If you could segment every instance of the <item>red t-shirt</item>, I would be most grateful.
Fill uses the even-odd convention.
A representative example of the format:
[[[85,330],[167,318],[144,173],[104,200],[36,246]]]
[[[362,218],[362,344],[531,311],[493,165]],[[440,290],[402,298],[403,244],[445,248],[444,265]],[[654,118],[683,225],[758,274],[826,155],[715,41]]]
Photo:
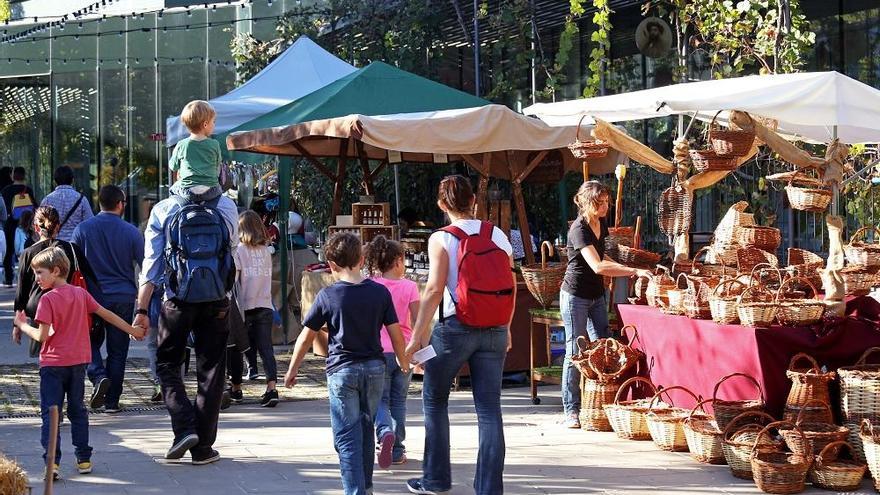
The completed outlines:
[[[88,315],[97,311],[100,306],[85,289],[68,284],[51,290],[42,296],[39,302],[34,320],[38,323],[50,324],[49,336],[42,345],[39,358],[40,366],[72,366],[91,362],[91,348],[88,323]]]

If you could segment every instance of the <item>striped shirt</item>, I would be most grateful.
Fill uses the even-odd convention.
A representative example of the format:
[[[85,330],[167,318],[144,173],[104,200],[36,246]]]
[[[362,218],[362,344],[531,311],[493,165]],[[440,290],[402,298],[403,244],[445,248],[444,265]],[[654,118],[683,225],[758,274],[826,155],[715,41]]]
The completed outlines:
[[[40,205],[54,207],[58,212],[60,221],[64,221],[68,214],[82,195],[70,185],[58,185],[55,190],[44,198]],[[72,213],[67,221],[61,228],[56,238],[70,242],[74,231],[77,226],[84,221],[94,216],[91,207],[87,198],[83,198],[76,210]]]

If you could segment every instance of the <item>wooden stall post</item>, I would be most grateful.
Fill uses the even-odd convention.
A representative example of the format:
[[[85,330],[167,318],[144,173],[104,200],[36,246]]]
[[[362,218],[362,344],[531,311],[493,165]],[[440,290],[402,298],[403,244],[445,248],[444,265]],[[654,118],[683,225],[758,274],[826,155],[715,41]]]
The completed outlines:
[[[476,205],[475,215],[477,219],[486,220],[488,211],[487,206],[487,197],[489,176],[481,173],[476,197]]]
[[[49,434],[46,462],[44,488],[43,495],[52,495],[53,491],[53,487],[55,463],[55,454],[57,450],[57,445],[59,422],[59,407],[54,405],[49,408],[50,429]]]
[[[339,215],[341,208],[341,203],[344,190],[344,184],[346,176],[346,166],[348,145],[349,141],[347,140],[340,140],[340,149],[335,183],[334,188],[334,192],[331,215],[330,221],[335,224],[336,216]]]
[[[364,150],[363,142],[359,140],[356,143],[357,152],[363,177],[362,181],[362,185],[366,194],[369,195],[374,195],[375,193],[373,180],[375,175],[370,171],[369,160]]]

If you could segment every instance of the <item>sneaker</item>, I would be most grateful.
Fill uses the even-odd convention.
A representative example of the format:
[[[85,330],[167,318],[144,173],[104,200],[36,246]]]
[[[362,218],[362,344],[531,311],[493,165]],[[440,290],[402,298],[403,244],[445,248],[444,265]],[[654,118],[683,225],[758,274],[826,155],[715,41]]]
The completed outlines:
[[[566,428],[575,429],[580,429],[581,425],[579,419],[579,413],[574,412],[566,416],[563,423]]]
[[[223,391],[221,398],[220,409],[223,410],[227,409],[231,406],[232,402],[230,391],[228,389]]]
[[[192,465],[204,465],[212,463],[218,461],[221,457],[218,451],[211,449],[208,454],[203,456],[194,454],[192,456]]]
[[[103,409],[105,413],[111,414],[115,414],[121,412],[123,409],[121,405],[117,404],[118,405],[105,405]]]
[[[165,459],[169,459],[174,460],[182,458],[186,452],[197,445],[199,441],[198,436],[193,433],[183,437],[175,442],[165,455]]]
[[[60,466],[58,464],[54,464],[52,474],[52,480],[55,481],[61,480],[62,478],[60,470]]]
[[[79,474],[90,474],[92,471],[92,464],[90,460],[79,462],[77,464],[77,470]]]
[[[243,402],[243,393],[241,389],[237,390],[230,388],[226,390],[229,392],[231,402],[235,404],[239,404]]]
[[[423,483],[421,479],[415,478],[407,480],[407,487],[410,492],[414,494],[425,495],[444,495],[450,493],[447,491],[432,491],[427,489],[423,487]]]
[[[392,452],[395,440],[395,435],[390,431],[381,436],[380,443],[380,450],[378,456],[378,464],[381,469],[386,469],[391,465],[392,457]]]
[[[154,392],[150,399],[151,402],[155,403],[159,403],[163,402],[163,394],[160,386],[156,385],[154,388]]]
[[[95,386],[89,402],[89,407],[92,409],[98,409],[104,406],[105,397],[110,385],[110,382],[108,378],[101,378]]]
[[[408,460],[406,454],[402,454],[398,459],[393,459],[391,463],[393,465],[399,465],[406,464]]]
[[[274,407],[278,404],[279,400],[279,395],[276,389],[265,391],[261,398],[260,403],[262,407]]]
[[[259,375],[258,371],[256,369],[252,369],[248,371],[247,380],[249,381],[253,381],[258,379]]]

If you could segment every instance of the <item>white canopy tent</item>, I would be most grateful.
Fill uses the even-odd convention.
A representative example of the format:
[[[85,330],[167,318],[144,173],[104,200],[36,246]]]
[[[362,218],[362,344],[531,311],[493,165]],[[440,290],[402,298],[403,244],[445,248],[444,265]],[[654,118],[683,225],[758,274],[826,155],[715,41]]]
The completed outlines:
[[[302,36],[271,63],[256,75],[239,87],[222,96],[209,100],[217,113],[215,135],[224,133],[325,86],[355,71],[354,67],[326,51],[307,37]],[[189,134],[178,115],[166,119],[166,146],[172,146]]]
[[[585,114],[613,122],[695,113],[702,120],[709,120],[719,111],[738,110],[777,121],[779,132],[794,140],[827,143],[836,137],[848,144],[880,142],[880,91],[837,72],[815,72],[756,76],[695,82],[601,97],[532,105],[522,110],[525,115],[535,115],[552,126],[573,125]],[[726,122],[726,111],[719,118]]]

